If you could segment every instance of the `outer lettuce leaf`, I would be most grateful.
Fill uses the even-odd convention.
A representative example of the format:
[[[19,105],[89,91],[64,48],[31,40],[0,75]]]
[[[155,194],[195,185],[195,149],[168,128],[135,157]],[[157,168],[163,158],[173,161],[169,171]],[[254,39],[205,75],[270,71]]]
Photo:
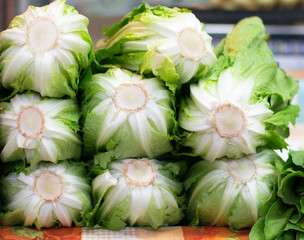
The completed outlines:
[[[304,231],[304,217],[303,219],[304,210],[303,205],[304,201],[303,194],[304,190],[303,185],[304,155],[304,151],[289,151],[289,159],[285,162],[277,160],[276,164],[281,174],[279,178],[278,186],[277,190],[265,205],[263,210],[260,214],[260,219],[253,227],[250,233],[250,239],[255,240],[257,235],[261,237],[259,239],[273,240],[284,239],[301,239]]]

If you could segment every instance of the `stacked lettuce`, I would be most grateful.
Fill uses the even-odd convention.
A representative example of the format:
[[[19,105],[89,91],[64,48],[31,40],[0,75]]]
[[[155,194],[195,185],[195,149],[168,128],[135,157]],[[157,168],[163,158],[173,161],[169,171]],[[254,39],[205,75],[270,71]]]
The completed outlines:
[[[250,227],[257,221],[259,212],[271,194],[277,183],[278,173],[275,164],[278,155],[269,149],[282,149],[288,147],[284,139],[289,135],[289,123],[295,124],[295,120],[298,115],[299,107],[290,104],[298,89],[298,84],[286,75],[274,60],[272,54],[267,45],[267,36],[262,22],[257,16],[240,21],[221,43],[216,47],[217,61],[204,77],[200,78],[197,83],[192,83],[182,97],[179,118],[180,127],[185,130],[182,136],[180,151],[187,155],[200,157],[205,159],[192,166],[185,181],[185,186],[188,191],[188,219],[194,224],[212,225],[221,226],[228,225],[234,229]]]
[[[86,167],[78,162],[81,156],[82,142],[79,123],[80,115],[80,109],[76,97],[79,81],[90,68],[90,64],[94,57],[92,41],[88,33],[88,19],[84,16],[79,14],[73,7],[66,5],[64,0],[58,0],[41,8],[30,6],[26,12],[14,18],[7,30],[1,32],[0,53],[0,125],[1,136],[0,141],[0,153],[2,164],[0,186],[3,213],[0,214],[0,225],[19,225],[30,226],[34,225],[38,228],[57,226],[85,226],[85,215],[92,209],[91,198],[91,188]]]
[[[180,224],[185,214],[189,224],[229,226],[233,229],[250,227],[257,221],[251,236],[262,236],[272,222],[276,210],[286,210],[284,217],[272,232],[265,234],[266,239],[273,239],[274,234],[293,236],[302,234],[294,231],[302,231],[302,214],[301,186],[296,186],[296,181],[301,179],[302,153],[292,153],[289,161],[285,165],[273,150],[288,147],[284,139],[289,135],[288,123],[294,124],[299,111],[298,107],[290,104],[298,89],[297,83],[287,76],[274,60],[267,44],[267,35],[262,21],[256,17],[244,19],[219,43],[214,52],[210,37],[203,29],[203,25],[189,10],[160,6],[152,7],[144,2],[111,28],[105,30],[106,39],[100,40],[94,57],[92,44],[87,28],[88,20],[63,0],[58,0],[42,8],[30,7],[27,12],[15,18],[7,30],[1,33],[0,52],[0,97],[6,101],[0,103],[1,157],[6,167],[0,170],[1,174],[0,189],[3,211],[0,215],[0,224],[45,227],[74,225],[117,230],[127,225],[141,226],[153,229],[163,226]],[[291,185],[294,192],[286,186]]]

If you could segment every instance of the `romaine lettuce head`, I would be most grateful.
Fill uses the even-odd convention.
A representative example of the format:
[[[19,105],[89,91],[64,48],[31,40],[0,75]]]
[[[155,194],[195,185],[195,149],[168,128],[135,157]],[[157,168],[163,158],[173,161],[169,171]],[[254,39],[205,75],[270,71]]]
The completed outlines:
[[[78,87],[79,75],[82,71],[87,68],[94,57],[93,46],[91,39],[88,32],[88,19],[79,13],[72,7],[65,4],[65,0],[58,0],[46,6],[42,7],[36,7],[30,6],[25,13],[14,18],[7,29],[1,33],[0,48],[0,89],[5,88],[5,96],[9,92],[13,94],[17,92],[22,92],[26,90],[32,90],[38,92],[43,96],[54,97],[61,97],[67,95],[75,98]]]
[[[211,161],[224,156],[232,158],[238,158],[245,154],[257,153],[259,147],[275,149],[287,148],[287,144],[284,140],[289,134],[289,123],[295,124],[295,120],[299,112],[299,107],[289,104],[298,89],[298,83],[287,76],[274,60],[272,54],[267,45],[267,37],[262,21],[255,17],[246,19],[237,24],[233,30],[217,47],[218,60],[205,77],[201,78],[198,83],[192,83],[188,94],[183,96],[179,118],[180,126],[187,131],[181,144],[185,147],[191,147],[193,156],[200,156],[205,159]]]
[[[212,38],[204,31],[202,23],[188,10],[175,8],[172,9],[164,6],[150,7],[147,3],[143,3],[139,7],[135,9],[119,22],[103,32],[108,38],[100,41],[98,45],[99,49],[96,52],[96,59],[102,64],[109,63],[114,64],[118,64],[127,69],[147,74],[152,73],[164,80],[169,88],[174,91],[179,85],[187,82],[192,78],[204,73],[215,63],[216,59],[211,43]]]
[[[92,80],[88,81],[84,89],[84,101],[82,111],[84,118],[83,136],[84,142],[84,153],[87,157],[98,152],[102,152],[102,159],[109,158],[147,157],[152,158],[171,151],[172,147],[170,142],[172,132],[176,126],[175,115],[172,103],[173,99],[169,91],[165,87],[162,81],[156,78],[148,78],[117,68],[113,68],[102,74],[97,74],[93,75]]]
[[[112,162],[107,169],[100,173],[92,182],[93,199],[96,204],[94,209],[89,215],[89,227],[103,227],[114,230],[118,230],[127,225],[133,226],[134,225],[155,229],[161,226],[165,226],[177,224],[183,218],[183,204],[184,198],[182,194],[183,187],[182,183],[178,181],[179,169],[181,165],[173,163],[167,163],[152,159],[140,158],[142,159],[125,159]]]
[[[269,198],[278,178],[278,171],[274,165],[275,160],[280,157],[276,153],[270,150],[265,150],[257,154],[249,155],[239,159],[228,159],[224,158],[213,162],[201,161],[192,166],[185,181],[185,186],[188,191],[188,203],[187,216],[193,225],[204,224],[215,226],[224,226],[228,225],[233,229],[239,229],[252,226],[258,219],[258,214],[259,210]]]
[[[55,163],[59,160],[74,159],[79,159],[81,152],[82,141],[77,132],[79,129],[78,121],[80,117],[80,111],[76,101],[71,99],[52,99],[48,98],[42,99],[40,95],[35,93],[16,94],[9,102],[4,102],[0,103],[0,147],[1,151],[0,155],[3,162],[25,160],[34,167],[40,161],[50,161]]]
[[[4,226],[14,226],[18,225],[29,226],[35,225],[39,229],[43,227],[61,226],[70,227],[73,223],[77,226],[85,226],[83,218],[91,209],[91,187],[86,177],[87,173],[83,164],[62,162],[57,164],[49,163],[40,163],[37,169],[30,173],[18,172],[12,172],[1,179],[0,186],[1,198],[3,202],[3,213],[0,213],[0,225]]]

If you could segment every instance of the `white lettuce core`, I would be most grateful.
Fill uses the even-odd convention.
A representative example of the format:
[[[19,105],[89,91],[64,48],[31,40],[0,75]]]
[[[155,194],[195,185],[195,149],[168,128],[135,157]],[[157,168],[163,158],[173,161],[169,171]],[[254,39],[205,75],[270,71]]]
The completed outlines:
[[[179,32],[178,37],[178,41],[179,47],[183,56],[192,60],[198,60],[203,56],[206,51],[205,42],[201,35],[198,32],[191,28],[185,28]]]
[[[122,84],[116,89],[113,100],[115,104],[116,107],[121,110],[128,112],[137,112],[143,109],[144,109],[148,99],[148,94],[144,88],[141,85],[137,84],[128,83],[126,84]]]
[[[58,43],[59,36],[57,27],[53,20],[45,17],[37,17],[36,19],[31,22],[27,30],[27,42],[30,47],[33,51],[38,53],[40,52],[44,52],[50,50],[55,47]]]
[[[61,198],[63,194],[64,186],[62,179],[62,177],[54,172],[53,171],[45,170],[35,175],[34,186],[34,190],[37,196],[46,201],[57,201]]]
[[[215,130],[216,130],[221,137],[226,138],[231,138],[235,137],[240,136],[246,126],[246,118],[244,112],[238,107],[234,105],[229,103],[225,103],[218,106],[213,116],[212,122]]]
[[[18,115],[17,121],[18,125],[19,133],[26,138],[36,139],[40,137],[41,137],[45,127],[45,120],[43,115],[39,109],[34,106],[32,106],[22,107]]]
[[[148,185],[152,183],[155,177],[155,170],[151,163],[147,160],[143,159],[134,159],[130,161],[129,161],[125,166],[123,174],[126,180],[130,183],[137,186],[144,186]]]
[[[257,174],[257,168],[254,162],[251,160],[244,158],[233,161],[229,161],[227,164],[227,169],[231,177],[232,177],[237,181],[241,182],[241,183],[246,185],[247,183],[255,178]]]

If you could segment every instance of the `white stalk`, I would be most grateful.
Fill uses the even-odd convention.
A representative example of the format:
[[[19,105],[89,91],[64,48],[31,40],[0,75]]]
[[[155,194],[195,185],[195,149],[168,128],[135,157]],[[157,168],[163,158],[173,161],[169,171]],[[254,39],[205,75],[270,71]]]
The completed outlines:
[[[184,56],[187,58],[195,61],[201,59],[206,51],[205,42],[205,41],[201,35],[197,31],[190,27],[189,27],[182,29],[178,34],[178,36],[177,41],[182,54]]]
[[[151,163],[148,160],[144,159],[133,159],[125,165],[124,173],[123,174],[125,178],[130,184],[138,186],[145,186],[150,185],[153,181],[155,177],[155,170]]]
[[[27,139],[30,138],[35,139],[39,139],[42,135],[45,128],[45,121],[43,113],[36,107],[32,105],[32,106],[21,107],[21,108],[18,114],[17,120],[19,133]]]
[[[243,110],[236,106],[230,103],[219,104],[213,116],[212,123],[214,128],[217,132],[222,138],[230,138],[237,137],[241,135],[246,126],[246,118],[244,113]]]
[[[123,111],[127,112],[127,114],[129,114],[133,112],[138,112],[144,109],[146,105],[148,98],[148,94],[146,90],[139,84],[132,83],[128,83],[126,84],[121,84],[115,91],[113,100],[116,107],[117,108]]]
[[[31,50],[35,53],[37,53],[41,54],[52,49],[58,44],[59,34],[58,28],[54,21],[50,18],[42,16],[35,19],[29,24],[27,28],[26,35],[27,36],[26,41]]]
[[[34,185],[34,190],[37,196],[39,196],[41,200],[42,199],[47,202],[54,202],[58,201],[62,197],[64,189],[64,185],[61,176],[52,171],[46,170],[34,175],[35,180]]]

